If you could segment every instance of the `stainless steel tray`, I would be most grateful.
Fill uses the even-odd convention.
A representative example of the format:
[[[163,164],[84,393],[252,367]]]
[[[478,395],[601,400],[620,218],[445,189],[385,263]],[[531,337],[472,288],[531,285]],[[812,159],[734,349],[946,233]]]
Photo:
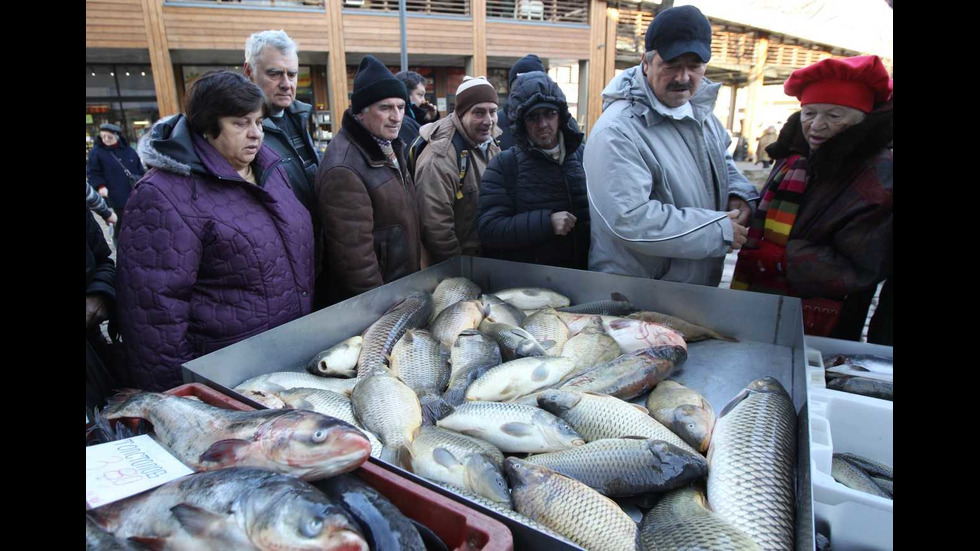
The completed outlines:
[[[812,488],[809,478],[809,425],[805,409],[806,391],[804,340],[800,299],[592,272],[471,257],[457,257],[184,364],[184,382],[200,382],[254,406],[262,406],[230,389],[249,378],[274,371],[303,371],[307,362],[317,353],[349,337],[360,334],[394,304],[416,290],[432,291],[443,278],[466,276],[487,292],[513,287],[547,287],[568,296],[573,304],[610,298],[612,292],[622,293],[638,308],[674,315],[739,339],[736,343],[711,340],[689,344],[688,358],[670,378],[701,392],[718,412],[751,381],[768,375],[777,379],[792,395],[798,414],[797,501],[796,550],[814,550]],[[372,458],[373,462],[504,522],[514,533],[515,549],[574,549],[554,538],[441,488],[409,472]]]

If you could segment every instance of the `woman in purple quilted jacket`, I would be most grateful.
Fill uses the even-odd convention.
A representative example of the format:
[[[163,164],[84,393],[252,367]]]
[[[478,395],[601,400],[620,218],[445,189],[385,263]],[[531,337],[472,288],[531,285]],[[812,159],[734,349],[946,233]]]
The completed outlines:
[[[186,114],[161,119],[139,142],[138,152],[150,169],[135,187],[127,203],[117,251],[117,297],[122,334],[129,368],[127,384],[148,391],[162,391],[183,384],[181,364],[312,312],[313,239],[310,215],[295,197],[278,154],[262,144],[263,101],[260,88],[235,72],[209,72],[194,83],[185,98]]]

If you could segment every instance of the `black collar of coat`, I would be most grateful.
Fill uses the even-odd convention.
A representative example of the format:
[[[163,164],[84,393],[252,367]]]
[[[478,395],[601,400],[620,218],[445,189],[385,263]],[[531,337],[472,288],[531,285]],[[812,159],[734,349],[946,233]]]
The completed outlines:
[[[893,115],[892,102],[880,106],[869,114],[862,122],[844,130],[824,143],[813,153],[803,135],[799,111],[790,116],[786,123],[780,131],[777,141],[765,148],[773,159],[783,159],[794,153],[809,157],[808,169],[815,180],[818,175],[821,180],[833,179],[852,170],[856,165],[873,156],[886,147],[890,147],[893,137]]]
[[[342,123],[342,127],[347,133],[352,143],[361,149],[367,159],[372,166],[381,166],[386,164],[388,160],[387,156],[383,153],[380,146],[375,140],[371,133],[360,123],[356,119],[348,108],[343,114]],[[391,140],[393,148],[401,163],[401,152],[403,145],[399,137]]]

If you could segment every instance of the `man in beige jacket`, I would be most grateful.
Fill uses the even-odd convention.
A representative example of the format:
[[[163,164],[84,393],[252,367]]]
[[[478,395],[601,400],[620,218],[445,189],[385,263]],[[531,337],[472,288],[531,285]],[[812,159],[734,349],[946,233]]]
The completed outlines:
[[[479,255],[479,241],[477,223],[480,179],[489,161],[501,151],[495,139],[502,131],[496,126],[498,102],[496,90],[484,77],[466,77],[456,92],[455,109],[449,116],[421,127],[420,136],[428,142],[418,158],[415,171],[416,195],[420,221],[423,250],[423,265],[432,265],[458,255]]]

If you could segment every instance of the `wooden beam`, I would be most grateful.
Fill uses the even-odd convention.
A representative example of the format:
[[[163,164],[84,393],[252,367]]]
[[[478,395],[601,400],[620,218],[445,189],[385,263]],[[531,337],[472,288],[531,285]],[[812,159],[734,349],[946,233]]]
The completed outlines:
[[[748,81],[748,94],[746,107],[745,122],[741,132],[746,139],[749,146],[750,156],[754,155],[758,133],[756,129],[756,113],[761,106],[761,89],[764,84],[764,76],[768,54],[769,35],[760,32],[755,42],[753,54],[753,62],[749,72]]]
[[[176,91],[176,84],[162,12],[163,0],[142,0],[143,14],[151,65],[154,77],[154,84],[157,100],[159,114],[161,118],[180,113]]]
[[[615,44],[609,45],[606,41],[606,30],[607,2],[603,0],[592,0],[590,12],[590,48],[588,78],[587,113],[587,123],[585,129],[587,135],[601,114],[602,108],[602,102],[601,93],[606,84],[605,75],[606,48],[610,47],[615,51]]]
[[[607,8],[605,42],[607,46],[605,50],[604,81],[606,83],[610,82],[615,75],[615,64],[616,48],[617,28],[619,17],[619,11],[614,8]]]
[[[471,10],[473,22],[473,44],[472,71],[471,76],[486,76],[487,72],[487,47],[486,24],[486,0],[471,0]]]
[[[325,8],[329,25],[328,38],[329,47],[327,68],[329,84],[329,107],[331,118],[331,131],[334,135],[340,131],[343,113],[349,106],[345,42],[343,28],[343,16],[341,2],[337,1],[328,1]]]

